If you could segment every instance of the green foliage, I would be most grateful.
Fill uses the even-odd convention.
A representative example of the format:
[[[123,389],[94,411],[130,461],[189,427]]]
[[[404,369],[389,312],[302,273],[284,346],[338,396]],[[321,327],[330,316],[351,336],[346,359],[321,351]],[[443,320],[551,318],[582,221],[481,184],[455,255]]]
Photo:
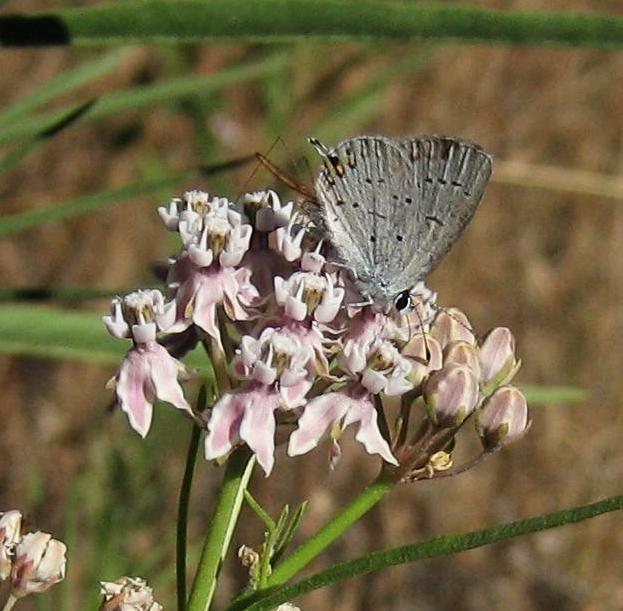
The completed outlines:
[[[183,98],[207,96],[221,89],[250,79],[262,77],[283,67],[285,59],[284,54],[278,53],[253,61],[224,68],[217,72],[207,75],[188,75],[170,78],[153,84],[139,86],[102,96],[89,108],[84,118],[90,120],[99,120],[125,112],[143,110],[158,104],[170,104]],[[51,110],[43,115],[23,117],[0,127],[0,145],[7,144],[48,130],[59,122],[69,109]],[[21,105],[17,103],[16,108],[21,112]]]
[[[461,4],[397,2],[383,2],[375,0],[358,0],[355,8],[350,0],[212,0],[208,3],[190,0],[134,0],[94,6],[48,11],[16,21],[15,17],[0,18],[0,44],[11,45],[38,44],[113,45],[136,43],[172,43],[229,40],[243,41],[280,42],[316,37],[344,40],[360,39],[411,40],[433,39],[451,41],[610,47],[620,47],[623,42],[623,18],[589,13],[545,13],[490,10]]]
[[[623,43],[623,18],[592,14],[503,12],[459,5],[362,0],[354,8],[352,0],[211,0],[207,2],[164,0],[132,0],[124,2],[49,11],[32,17],[0,16],[0,45],[46,44],[109,45],[204,42],[302,43],[314,54],[327,41],[367,41],[352,55],[364,63],[378,42],[417,40],[601,47],[620,47]],[[254,60],[233,64],[209,75],[177,74],[153,83],[102,95],[94,100],[45,109],[55,99],[101,78],[118,68],[133,50],[118,48],[64,72],[0,114],[0,145],[14,145],[0,161],[0,173],[13,169],[34,149],[77,121],[100,121],[125,113],[141,112],[158,105],[169,106],[195,120],[195,145],[208,160],[213,146],[205,129],[205,114],[218,103],[215,96],[225,88],[255,78],[265,95],[266,131],[271,135],[294,123],[308,100],[296,97],[282,85],[299,67],[292,46]],[[173,411],[164,414],[165,427],[155,427],[150,444],[142,444],[136,437],[117,445],[97,436],[88,463],[69,488],[64,521],[65,538],[75,558],[85,558],[81,586],[91,593],[84,609],[97,606],[96,581],[126,574],[144,574],[156,588],[173,587],[171,571],[162,570],[173,549],[172,533],[143,555],[133,550],[128,533],[136,533],[159,514],[162,499],[169,493],[158,471],[159,447],[178,446],[182,439],[171,439]],[[623,508],[623,497],[471,533],[445,536],[387,551],[376,552],[328,569],[292,585],[280,587],[298,553],[282,558],[302,519],[305,503],[292,512],[286,506],[276,521],[248,494],[247,500],[268,529],[258,585],[267,589],[235,602],[231,609],[268,609],[315,589],[385,567],[458,552],[588,518]],[[109,338],[103,327],[100,312],[6,303],[0,305],[0,353],[117,366],[130,344]],[[211,175],[249,160],[245,158],[228,163],[202,166],[175,172],[161,164],[146,178],[127,185],[18,214],[0,217],[0,237],[107,208],[133,198],[171,189],[190,179]],[[420,69],[437,49],[431,45],[397,61],[371,68],[362,83],[331,105],[331,113],[315,121],[314,135],[330,140],[357,130],[379,116],[388,86]],[[202,562],[212,597],[220,564],[228,548],[252,465],[239,457],[239,473],[230,472],[221,496],[220,539],[207,540]],[[531,405],[583,402],[585,392],[574,387],[523,386]],[[86,300],[110,295],[110,291],[72,287],[45,287],[29,294],[53,300]],[[185,581],[186,519],[178,524],[178,604],[185,602]],[[187,513],[192,471],[200,438],[198,429],[194,427],[180,504]],[[32,472],[30,496],[33,505],[42,504],[46,489],[40,473]],[[185,359],[209,378],[212,370],[201,349]],[[68,609],[72,599],[68,581],[61,586],[59,608]],[[28,296],[28,291],[2,289],[0,301]],[[270,581],[270,570],[274,564],[282,580]],[[39,597],[40,608],[52,608],[48,598]],[[192,608],[202,606],[198,594]],[[332,541],[329,535],[315,548]]]
[[[273,565],[277,562],[293,539],[299,527],[308,504],[307,500],[301,503],[291,516],[289,505],[285,505],[276,521],[270,516],[248,490],[245,490],[245,500],[263,523],[266,529],[264,543],[260,552],[258,566],[250,568],[250,584],[252,588],[265,588]]]
[[[56,98],[84,85],[92,82],[108,74],[118,68],[131,52],[125,48],[119,48],[109,52],[90,61],[86,61],[74,69],[63,72],[49,82],[22,98],[0,114],[0,131],[4,130],[21,117]]]
[[[340,581],[396,565],[453,554],[517,537],[585,520],[606,513],[623,509],[623,496],[615,496],[602,501],[557,512],[469,533],[436,537],[425,541],[389,550],[374,552],[357,559],[335,565],[295,584],[258,594],[253,599],[247,599],[232,605],[228,611],[269,611],[281,603],[295,599],[303,594]]]
[[[50,139],[80,119],[92,106],[95,101],[88,101],[76,107],[64,112],[57,117],[56,121],[48,125],[36,134],[26,142],[18,146],[5,156],[0,162],[0,174],[1,174],[11,169],[19,163],[29,154],[45,141]]]
[[[129,342],[120,341],[109,336],[103,326],[100,312],[67,310],[59,308],[21,304],[0,304],[0,353],[110,365],[118,365],[121,359],[130,346]],[[203,369],[209,376],[210,369],[204,351],[198,349],[190,353],[184,360],[191,366]]]

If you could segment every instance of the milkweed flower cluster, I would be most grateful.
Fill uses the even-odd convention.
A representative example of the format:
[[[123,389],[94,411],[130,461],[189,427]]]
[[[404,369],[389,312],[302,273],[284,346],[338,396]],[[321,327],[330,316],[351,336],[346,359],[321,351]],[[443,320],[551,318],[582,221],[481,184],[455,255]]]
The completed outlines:
[[[366,304],[349,270],[335,262],[330,243],[319,228],[291,202],[283,203],[274,191],[247,193],[241,206],[200,191],[189,191],[158,210],[166,229],[179,234],[181,250],[169,260],[165,289],[141,290],[113,300],[104,322],[112,336],[133,342],[110,386],[134,430],[145,436],[150,428],[154,400],[163,399],[205,427],[205,457],[220,460],[242,442],[252,450],[267,476],[274,467],[276,430],[292,431],[286,443],[289,457],[310,452],[327,434],[330,439],[330,463],[334,466],[341,453],[339,442],[345,428],[355,425],[355,438],[369,454],[377,455],[405,481],[434,475],[451,467],[455,436],[472,414],[486,454],[523,435],[529,423],[525,397],[509,383],[519,367],[511,331],[498,327],[479,340],[465,315],[457,309],[437,309],[436,295],[420,282],[410,292],[411,307],[405,311],[382,311]],[[202,341],[215,362],[228,364],[217,370],[217,385],[222,392],[212,407],[203,414],[194,413],[180,385],[193,374],[178,358]]]
[[[143,579],[135,577],[123,577],[111,582],[100,581],[100,589],[103,599],[98,611],[162,611],[163,606],[154,600],[153,591]]]
[[[44,592],[63,579],[65,575],[66,557],[66,547],[62,542],[55,539],[50,534],[38,531],[21,534],[23,520],[21,512],[17,510],[12,510],[0,514],[0,581],[9,579],[11,595],[13,600],[22,598],[30,594]]]

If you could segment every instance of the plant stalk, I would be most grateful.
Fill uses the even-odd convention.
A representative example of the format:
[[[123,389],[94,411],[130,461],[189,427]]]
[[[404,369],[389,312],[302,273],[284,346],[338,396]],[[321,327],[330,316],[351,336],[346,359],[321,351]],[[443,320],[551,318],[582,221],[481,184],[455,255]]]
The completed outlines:
[[[186,557],[188,512],[192,481],[193,477],[200,437],[201,433],[201,429],[193,423],[187,455],[186,464],[179,496],[176,551],[177,606],[179,611],[184,611],[186,607]]]
[[[228,459],[223,482],[219,495],[215,511],[202,551],[201,556],[186,611],[209,611],[216,588],[216,581],[223,561],[227,553],[244,498],[244,492],[251,476],[255,460],[245,445],[235,450]]]
[[[384,469],[374,481],[338,515],[312,537],[304,543],[291,555],[278,565],[273,571],[267,582],[267,587],[272,587],[280,585],[286,582],[298,573],[372,508],[392,489],[396,482],[396,475]]]
[[[2,611],[11,611],[13,608],[18,599],[13,595],[11,594],[7,600],[4,606]]]

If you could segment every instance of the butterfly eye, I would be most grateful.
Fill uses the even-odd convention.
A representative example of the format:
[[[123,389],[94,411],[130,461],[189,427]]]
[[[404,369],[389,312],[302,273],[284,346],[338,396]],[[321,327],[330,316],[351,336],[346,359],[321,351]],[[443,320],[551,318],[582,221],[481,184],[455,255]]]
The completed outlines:
[[[396,309],[400,312],[410,307],[411,305],[411,298],[409,290],[405,290],[396,297],[394,302]]]

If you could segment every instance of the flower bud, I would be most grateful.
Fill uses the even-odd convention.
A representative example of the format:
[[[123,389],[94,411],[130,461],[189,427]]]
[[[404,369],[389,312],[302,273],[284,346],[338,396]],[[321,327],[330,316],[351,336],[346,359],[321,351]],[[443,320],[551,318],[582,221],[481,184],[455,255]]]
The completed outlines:
[[[464,341],[452,341],[444,348],[443,355],[445,364],[451,363],[455,363],[468,366],[475,374],[478,379],[480,376],[480,371],[479,354],[477,348],[471,343]]]
[[[260,560],[260,555],[252,548],[246,545],[241,545],[238,551],[238,557],[242,565],[243,566],[251,569],[255,569],[259,566]]]
[[[479,350],[480,372],[480,383],[486,394],[498,387],[509,382],[521,366],[515,355],[515,341],[510,329],[503,327],[497,327],[490,331],[486,336]]]
[[[44,592],[64,578],[66,561],[66,546],[60,541],[53,539],[51,535],[40,531],[24,535],[15,548],[15,556],[11,574],[12,595],[17,599],[32,593]]]
[[[450,363],[442,369],[431,374],[424,386],[424,397],[430,418],[433,423],[441,427],[452,427],[459,426],[475,409],[479,400],[478,381],[473,371],[465,365]]]
[[[475,339],[470,322],[465,314],[457,308],[448,308],[439,311],[432,324],[430,332],[437,340],[443,349],[451,341],[466,341],[470,343],[474,343]]]
[[[484,447],[489,450],[496,448],[511,442],[520,437],[526,432],[529,426],[527,403],[525,397],[519,389],[511,385],[498,388],[485,402],[476,417],[476,427]]]
[[[416,387],[420,385],[430,372],[441,369],[443,361],[441,348],[437,340],[429,335],[421,333],[416,333],[404,347],[401,352],[402,356],[407,358],[410,362],[412,367],[408,377],[409,381]]]
[[[14,548],[20,538],[22,515],[20,511],[12,510],[0,514],[0,581],[5,580],[10,574],[12,562],[11,559]]]
[[[111,582],[100,582],[101,588],[101,594],[105,597],[100,607],[100,611],[162,611],[163,607],[154,600],[152,588],[147,585],[146,581],[140,578],[123,577]]]

